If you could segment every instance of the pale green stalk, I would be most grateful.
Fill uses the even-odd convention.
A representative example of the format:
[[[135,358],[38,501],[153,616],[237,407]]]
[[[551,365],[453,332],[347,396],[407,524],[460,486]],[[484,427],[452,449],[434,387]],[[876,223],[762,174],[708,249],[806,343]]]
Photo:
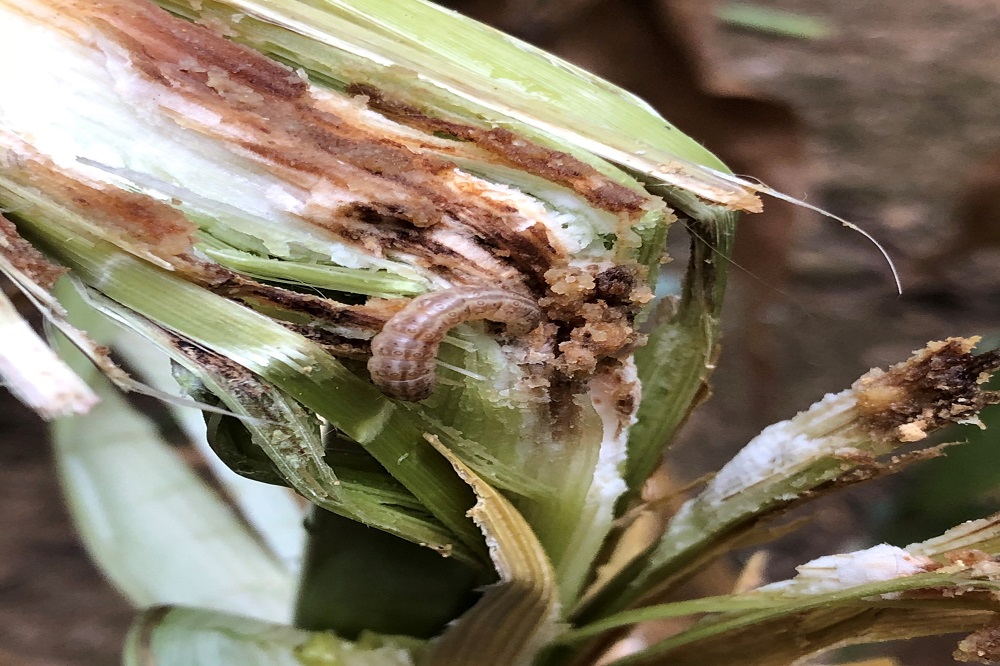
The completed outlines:
[[[576,640],[622,624],[679,616],[686,613],[713,613],[676,635],[619,661],[614,664],[676,663],[685,665],[699,663],[699,654],[718,661],[746,658],[767,666],[785,664],[827,650],[831,647],[928,635],[949,628],[953,631],[977,629],[989,614],[1000,609],[1000,589],[995,564],[988,557],[996,548],[997,515],[954,528],[939,537],[903,548],[881,545],[855,552],[822,557],[798,567],[798,576],[737,595],[654,606],[618,614],[563,636],[565,640]],[[809,632],[798,641],[771,635],[764,627],[771,626],[779,632],[788,632],[785,621],[810,626]],[[939,625],[931,619],[938,612]],[[929,556],[943,560],[943,566]]]
[[[996,394],[980,389],[984,377],[997,363],[996,351],[973,357],[971,352],[976,340],[955,338],[933,343],[886,371],[872,370],[855,382],[851,389],[828,395],[791,419],[769,426],[750,442],[708,482],[703,490],[680,507],[657,544],[641,558],[642,566],[617,601],[619,605],[656,594],[734,544],[767,515],[797,501],[814,497],[820,489],[838,482],[845,485],[899,469],[908,462],[906,458],[880,462],[880,458],[907,444],[927,437],[928,433],[952,422],[975,423],[974,411],[997,400]]]

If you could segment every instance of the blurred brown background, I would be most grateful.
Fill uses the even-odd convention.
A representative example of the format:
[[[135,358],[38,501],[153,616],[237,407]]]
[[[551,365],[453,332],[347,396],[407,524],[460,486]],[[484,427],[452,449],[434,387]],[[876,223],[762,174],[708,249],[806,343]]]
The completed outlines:
[[[689,479],[716,468],[762,426],[804,407],[827,392],[841,390],[869,367],[897,362],[932,338],[1000,331],[1000,4],[987,0],[767,0],[753,4],[815,18],[828,36],[795,37],[719,20],[714,11],[745,3],[684,0],[452,0],[453,7],[492,22],[626,86],[661,109],[666,117],[718,153],[733,169],[848,218],[878,236],[898,263],[904,282],[905,296],[898,297],[885,263],[873,245],[836,223],[768,199],[765,215],[744,217],[733,275],[726,337],[714,398],[690,421],[670,463]],[[43,427],[4,394],[0,414],[0,665],[114,664],[131,612],[85,560],[60,505]],[[905,495],[906,480],[860,489],[820,504],[810,529],[784,540],[771,565],[771,576],[788,576],[795,564],[831,551],[864,546],[901,512],[891,497]],[[902,654],[903,664],[949,664],[950,644],[922,644]],[[680,228],[674,236],[678,254],[684,251]]]

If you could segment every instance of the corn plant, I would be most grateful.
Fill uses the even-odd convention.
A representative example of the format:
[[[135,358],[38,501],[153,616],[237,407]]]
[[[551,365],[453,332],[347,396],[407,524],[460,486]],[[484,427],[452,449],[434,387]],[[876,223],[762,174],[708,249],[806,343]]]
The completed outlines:
[[[994,658],[1000,515],[965,524],[925,543],[833,555],[805,564],[794,579],[720,597],[673,600],[678,585],[719,556],[773,534],[769,520],[827,491],[892,472],[939,449],[911,445],[950,422],[969,422],[998,396],[981,387],[1000,354],[973,355],[974,338],[941,341],[760,433],[650,538],[638,538],[629,526],[657,509],[641,492],[686,416],[705,395],[719,346],[719,320],[736,217],[761,208],[756,190],[639,100],[563,61],[419,0],[0,0],[0,269],[45,317],[60,360],[3,299],[0,314],[6,332],[0,372],[24,403],[50,419],[60,477],[82,539],[111,582],[141,610],[123,652],[126,664],[597,664],[787,664],[841,645],[972,630],[957,654],[970,661]],[[216,478],[208,485],[163,442],[150,421],[128,404],[120,389],[162,397],[204,455]],[[685,281],[677,294],[657,284],[670,226],[687,229],[692,243]],[[623,650],[621,640],[637,622],[687,618],[672,635]]]

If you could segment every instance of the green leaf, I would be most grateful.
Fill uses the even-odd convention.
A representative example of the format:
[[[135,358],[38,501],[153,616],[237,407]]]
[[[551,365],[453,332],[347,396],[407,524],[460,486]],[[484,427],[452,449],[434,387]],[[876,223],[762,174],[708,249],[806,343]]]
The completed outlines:
[[[427,291],[427,285],[415,280],[386,273],[314,263],[306,263],[262,257],[232,249],[216,249],[204,248],[204,253],[221,265],[254,277],[274,281],[308,286],[344,292],[384,297],[419,295]]]
[[[698,215],[690,221],[691,255],[683,286],[681,301],[667,320],[657,324],[650,334],[647,344],[636,351],[635,358],[644,392],[636,423],[629,433],[629,453],[625,476],[632,498],[658,465],[665,449],[687,417],[705,395],[718,353],[721,335],[720,322],[729,258],[733,248],[737,214],[717,207],[701,205],[692,200],[689,205]]]
[[[803,39],[822,39],[831,37],[835,32],[828,21],[814,17],[745,2],[729,2],[718,8],[715,14],[720,20],[733,26],[775,35]]]
[[[713,617],[687,630],[636,653],[612,662],[616,666],[636,664],[673,663],[664,660],[671,651],[709,639],[718,641],[712,645],[726,652],[734,639],[719,640],[732,632],[745,631],[760,638],[764,637],[759,628],[767,622],[826,607],[848,606],[855,612],[870,606],[868,598],[910,590],[933,588],[941,585],[958,584],[959,577],[943,574],[926,573],[871,583],[825,594],[808,595],[758,609],[734,612]],[[730,657],[738,659],[748,654],[744,651],[735,651]],[[775,639],[773,634],[767,633],[766,642],[773,643]],[[982,583],[984,589],[995,589],[995,585]],[[746,594],[765,594],[762,592],[752,592]],[[705,663],[713,663],[706,657]]]

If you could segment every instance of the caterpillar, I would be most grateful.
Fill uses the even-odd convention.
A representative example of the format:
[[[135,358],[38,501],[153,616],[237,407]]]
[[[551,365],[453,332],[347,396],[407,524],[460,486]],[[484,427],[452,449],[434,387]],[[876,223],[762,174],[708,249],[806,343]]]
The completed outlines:
[[[541,322],[541,312],[537,304],[528,298],[501,289],[474,287],[457,287],[416,297],[389,320],[371,342],[372,355],[367,365],[372,381],[384,394],[397,399],[415,402],[430,397],[436,383],[435,362],[440,344],[450,329],[461,323],[472,320],[488,320],[505,324],[511,335],[525,335]]]

